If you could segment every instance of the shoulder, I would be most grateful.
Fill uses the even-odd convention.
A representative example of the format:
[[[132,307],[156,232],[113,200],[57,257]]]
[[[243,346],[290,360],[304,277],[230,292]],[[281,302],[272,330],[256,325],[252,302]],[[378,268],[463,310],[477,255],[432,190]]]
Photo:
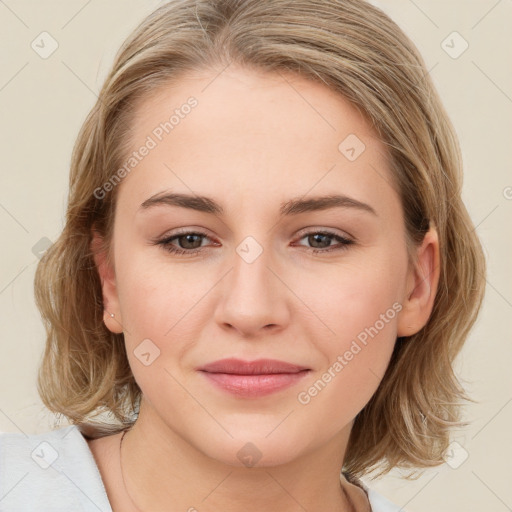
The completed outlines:
[[[370,488],[364,481],[343,471],[339,478],[358,488],[366,495],[371,506],[371,512],[407,512],[403,509],[404,508],[394,504],[375,490]]]
[[[375,491],[370,489],[368,492],[369,501],[373,512],[406,512],[403,508],[393,503],[388,500],[383,496]]]
[[[397,505],[391,502],[381,494],[374,490],[364,486],[368,496],[371,507],[372,512],[408,512],[404,508]]]
[[[73,425],[42,433],[28,435],[21,433],[0,433],[0,511],[66,511],[73,510],[91,512],[112,512],[97,465],[86,441],[77,427]]]

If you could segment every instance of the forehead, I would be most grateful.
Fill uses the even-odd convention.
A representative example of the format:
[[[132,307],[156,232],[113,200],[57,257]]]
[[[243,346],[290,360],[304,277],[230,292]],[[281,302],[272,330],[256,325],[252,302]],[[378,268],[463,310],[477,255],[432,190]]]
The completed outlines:
[[[152,194],[168,189],[237,200],[237,191],[251,191],[252,195],[268,202],[306,194],[314,189],[314,194],[350,191],[362,200],[384,195],[383,186],[389,188],[388,194],[393,194],[386,150],[371,126],[360,112],[342,96],[324,85],[293,73],[267,72],[230,67],[222,71],[205,70],[189,73],[171,84],[165,85],[138,104],[131,132],[131,146],[134,151],[151,141],[152,147],[123,181],[122,187],[127,189],[126,196],[141,202]]]
[[[161,123],[167,121],[176,113],[172,135],[176,137],[189,131],[187,125],[194,130],[208,131],[209,139],[219,139],[226,136],[234,137],[233,129],[243,126],[245,130],[236,134],[237,140],[249,140],[255,135],[277,139],[282,143],[306,140],[312,143],[324,141],[326,145],[341,141],[348,127],[362,139],[377,138],[375,133],[359,110],[341,95],[322,83],[291,72],[279,71],[272,72],[238,67],[229,67],[224,70],[204,70],[190,71],[178,77],[171,83],[163,85],[141,100],[135,112],[136,124],[132,128],[133,141],[141,141]],[[189,113],[179,113],[191,97],[198,103]]]

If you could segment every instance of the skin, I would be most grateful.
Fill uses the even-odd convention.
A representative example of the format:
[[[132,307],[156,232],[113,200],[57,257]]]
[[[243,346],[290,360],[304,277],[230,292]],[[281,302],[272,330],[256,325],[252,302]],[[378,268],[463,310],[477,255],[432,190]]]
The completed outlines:
[[[414,267],[408,260],[403,213],[397,192],[393,187],[386,150],[368,123],[349,102],[322,84],[291,74],[263,73],[231,66],[223,72],[199,70],[152,95],[139,106],[132,130],[133,151],[137,149],[167,115],[193,95],[199,103],[119,184],[113,239],[113,265],[108,264],[101,249],[102,240],[95,234],[92,246],[102,283],[107,328],[124,334],[130,366],[143,394],[139,418],[122,443],[122,472],[131,497],[140,510],[259,511],[272,505],[272,510],[368,510],[368,500],[361,489],[339,478],[354,418],[374,394],[387,367],[397,336],[411,336],[425,325],[432,309],[439,276],[439,244],[433,227],[417,249],[418,261]],[[309,367],[311,371],[299,384],[264,397],[243,400],[216,388],[194,368],[225,357],[247,359],[274,358]],[[136,510],[125,492],[119,467],[119,434],[89,441],[114,510]],[[373,325],[396,302],[402,308],[306,406],[298,401],[298,393],[311,387],[366,328]],[[279,204],[293,198],[342,193],[372,206],[377,215],[353,208],[333,208],[278,218]],[[164,191],[198,194],[214,198],[224,209],[222,216],[164,204],[140,211],[145,199]],[[153,241],[171,237],[180,228],[205,232],[200,252],[192,256],[174,255]],[[348,160],[337,147],[349,134],[355,134],[367,146],[355,161]],[[340,247],[337,238],[316,241],[305,235],[328,229],[355,242],[338,250],[314,254],[312,250]],[[249,264],[235,250],[247,236],[252,236],[264,251]],[[149,366],[142,364],[133,352],[148,337],[161,352]],[[248,441],[254,444],[262,456],[254,467],[245,467],[236,454]],[[171,244],[187,251],[187,240],[176,238]]]

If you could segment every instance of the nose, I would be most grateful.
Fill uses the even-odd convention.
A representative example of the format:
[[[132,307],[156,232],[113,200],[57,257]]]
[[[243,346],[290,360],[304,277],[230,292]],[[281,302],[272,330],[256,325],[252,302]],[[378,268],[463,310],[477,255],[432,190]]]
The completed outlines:
[[[279,266],[268,250],[249,243],[249,246],[239,246],[239,251],[233,253],[232,261],[232,269],[221,282],[220,298],[215,311],[215,320],[223,329],[236,331],[238,335],[245,337],[253,337],[279,331],[286,327],[290,318],[289,302],[291,293],[285,284],[286,280]],[[264,250],[254,259],[254,257],[262,248]]]

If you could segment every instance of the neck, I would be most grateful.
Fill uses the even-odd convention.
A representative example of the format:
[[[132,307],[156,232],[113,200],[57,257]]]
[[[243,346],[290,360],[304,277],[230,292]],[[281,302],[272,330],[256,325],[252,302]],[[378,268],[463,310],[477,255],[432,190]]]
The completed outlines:
[[[355,512],[360,510],[361,496],[353,500],[353,492],[346,492],[351,485],[343,479],[344,485],[340,484],[340,472],[349,432],[343,432],[326,445],[286,463],[264,467],[233,466],[214,459],[197,450],[181,436],[157,419],[143,400],[138,419],[133,427],[125,436],[122,443],[121,464],[121,473],[126,493],[136,512],[146,511],[170,510],[233,511],[256,512],[270,507],[285,512],[295,510],[299,507],[312,512],[328,510],[336,510],[342,512]]]

